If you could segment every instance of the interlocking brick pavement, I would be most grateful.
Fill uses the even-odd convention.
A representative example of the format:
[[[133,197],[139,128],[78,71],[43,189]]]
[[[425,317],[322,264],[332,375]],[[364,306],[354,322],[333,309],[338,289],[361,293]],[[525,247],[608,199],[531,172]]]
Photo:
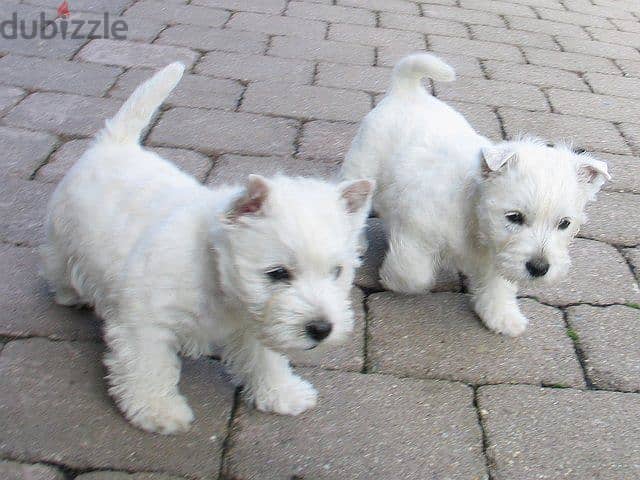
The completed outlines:
[[[69,0],[73,20],[100,20],[105,12],[128,22],[127,38],[0,38],[0,276],[0,478],[10,480],[136,480],[368,478],[509,479],[629,479],[639,477],[640,334],[640,2],[627,0]],[[520,303],[532,322],[522,338],[505,338],[488,332],[470,310],[465,282],[456,272],[442,271],[432,293],[406,297],[383,291],[377,273],[386,251],[384,224],[377,218],[368,219],[368,246],[351,295],[357,320],[352,338],[345,346],[293,355],[293,364],[319,388],[319,406],[297,418],[261,414],[245,406],[216,359],[185,361],[181,386],[198,417],[190,433],[173,437],[146,434],[127,424],[105,391],[100,322],[90,310],[56,307],[38,273],[44,209],[54,187],[91,142],[90,138],[141,80],[171,61],[184,61],[189,71],[151,125],[145,143],[207,186],[241,181],[250,173],[334,177],[363,116],[385,93],[393,64],[408,52],[427,49],[436,52],[457,69],[457,82],[424,84],[462,113],[478,131],[496,141],[529,132],[551,141],[566,140],[608,162],[613,178],[589,210],[589,220],[572,246],[571,274],[556,285],[522,288]],[[0,19],[53,17],[60,0],[6,0]]]

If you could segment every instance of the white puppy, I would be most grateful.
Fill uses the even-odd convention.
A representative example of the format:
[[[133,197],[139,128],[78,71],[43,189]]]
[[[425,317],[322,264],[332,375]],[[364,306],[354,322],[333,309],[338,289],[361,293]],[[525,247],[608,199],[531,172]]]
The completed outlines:
[[[392,291],[414,293],[429,289],[441,264],[452,265],[470,277],[475,311],[491,330],[513,336],[522,334],[528,321],[519,310],[516,299],[517,282],[551,281],[566,273],[569,266],[568,246],[585,220],[584,208],[609,176],[606,164],[586,154],[576,154],[567,147],[550,148],[539,141],[527,138],[496,144],[478,134],[458,112],[427,93],[420,81],[425,76],[442,81],[452,81],[455,76],[453,69],[436,57],[425,53],[407,56],[395,66],[390,92],[363,121],[343,165],[343,179],[363,177],[376,179],[378,187],[372,205],[385,222],[389,238],[389,249],[380,272],[381,282]]]
[[[159,106],[181,78],[184,67],[177,63],[167,67],[138,88],[57,188],[50,202],[46,224],[47,243],[43,250],[45,274],[55,293],[58,304],[92,304],[104,321],[109,389],[127,419],[144,430],[171,433],[187,429],[194,415],[177,388],[180,372],[179,353],[193,357],[211,353],[213,344],[223,346],[223,358],[236,381],[244,384],[245,396],[261,410],[295,415],[315,405],[317,393],[310,384],[293,373],[283,352],[292,349],[311,349],[323,341],[339,341],[352,330],[353,316],[349,301],[350,287],[358,260],[358,237],[367,217],[373,183],[365,180],[333,184],[312,179],[250,176],[246,187],[205,188],[156,154],[140,147],[138,139]]]

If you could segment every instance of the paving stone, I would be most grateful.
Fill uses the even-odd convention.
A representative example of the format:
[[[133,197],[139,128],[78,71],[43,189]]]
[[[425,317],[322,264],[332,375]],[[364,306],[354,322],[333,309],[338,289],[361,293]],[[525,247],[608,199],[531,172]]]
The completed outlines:
[[[60,134],[76,136],[88,136],[94,134],[104,125],[104,121],[114,115],[120,107],[122,102],[112,99],[98,98],[58,93],[38,92],[30,95],[9,113],[5,118],[6,123],[20,127],[45,130]]]
[[[305,60],[317,60],[341,63],[361,65],[369,65],[373,64],[375,56],[374,47],[370,46],[351,44],[327,40],[313,40],[282,36],[277,36],[272,39],[268,53],[273,56],[289,58],[297,58]]]
[[[545,87],[555,87],[576,90],[588,91],[588,87],[582,80],[578,74],[569,71],[529,64],[519,64],[495,61],[487,59],[484,63],[489,78],[513,82],[537,85]]]
[[[464,24],[450,20],[425,17],[420,17],[413,15],[400,14],[380,12],[380,26],[384,28],[388,28],[418,32],[426,34],[437,34],[453,36],[467,37],[468,33]]]
[[[640,33],[640,23],[636,20],[609,19],[619,30],[631,32]]]
[[[231,29],[258,32],[274,35],[286,35],[296,37],[315,39],[324,39],[327,26],[325,22],[298,18],[277,16],[246,12],[240,12],[234,14],[226,27]]]
[[[73,165],[88,148],[93,141],[89,139],[78,139],[66,142],[55,151],[47,163],[37,170],[35,180],[48,183],[58,183]]]
[[[467,9],[469,9],[495,13],[501,15],[515,15],[527,17],[536,17],[534,12],[528,5],[519,5],[508,2],[498,1],[487,2],[482,0],[460,0],[460,7]]]
[[[470,308],[468,296],[454,293],[440,293],[415,296],[405,296],[388,293],[372,294],[368,300],[369,322],[368,360],[374,372],[462,381],[475,384],[492,383],[509,383],[558,384],[584,387],[583,375],[571,339],[567,336],[562,314],[559,310],[539,304],[532,300],[521,300],[521,308],[531,322],[522,337],[510,338],[493,333],[484,326]]]
[[[636,78],[630,78],[613,75],[606,75],[594,73],[585,74],[585,78],[594,90],[594,92],[606,95],[613,95],[623,97],[640,98],[640,79]]]
[[[230,16],[230,12],[220,9],[208,8],[192,5],[187,5],[176,3],[153,0],[143,0],[138,2],[130,8],[124,14],[125,18],[132,17],[140,17],[160,21],[166,24],[183,24],[200,25],[210,27],[219,27],[223,26]]]
[[[454,100],[487,105],[512,106],[517,108],[542,111],[548,111],[547,101],[541,91],[533,86],[500,81],[475,78],[461,78],[452,83],[438,83],[437,94],[438,98],[445,100]]]
[[[621,2],[610,3],[605,7],[592,3],[588,0],[567,0],[562,2],[568,10],[608,18],[635,19],[632,14],[622,8],[621,7]]]
[[[227,29],[218,29],[186,25],[175,25],[168,28],[162,32],[159,38],[155,43],[160,44],[176,45],[205,51],[216,50],[232,52],[245,53],[261,54],[265,51],[267,44],[267,35],[262,33],[257,33],[231,30]]]
[[[557,36],[556,39],[562,46],[565,51],[570,52],[574,52],[589,55],[595,55],[613,59],[623,59],[640,60],[640,54],[637,49],[622,45],[597,41],[585,40],[568,37]]]
[[[268,56],[245,54],[234,54],[222,52],[208,52],[195,68],[196,73],[220,77],[231,78],[247,81],[275,81],[284,80],[291,83],[310,83],[313,77],[314,67],[312,63],[304,60],[281,58]]]
[[[461,113],[477,132],[497,142],[502,140],[502,132],[499,120],[491,107],[468,103],[449,101],[448,104]]]
[[[518,48],[511,45],[458,38],[447,37],[434,35],[429,35],[429,41],[430,49],[436,52],[470,55],[485,59],[491,59],[518,62],[523,62],[523,57]]]
[[[590,220],[581,228],[580,235],[586,237],[618,245],[633,246],[640,244],[640,232],[637,227],[640,223],[640,196],[629,193],[603,192],[598,195],[598,200],[588,206],[587,213]]]
[[[555,89],[549,89],[548,93],[551,102],[556,111],[561,113],[598,118],[615,122],[623,122],[640,123],[640,100],[601,95],[584,92],[579,92]]]
[[[216,79],[200,75],[185,74],[172,94],[165,100],[164,105],[235,110],[244,88],[239,82],[227,79]],[[145,69],[131,69],[120,77],[115,87],[110,93],[111,97],[126,99],[132,94],[135,88],[153,75],[154,71]]]
[[[122,40],[137,41],[148,43],[152,42],[157,36],[166,26],[161,21],[139,17],[128,17],[125,19],[119,17],[118,20],[125,20],[127,28],[126,32],[120,33]],[[74,11],[72,14],[72,20],[81,20],[86,22],[93,21],[98,21],[104,26],[104,11],[99,13],[83,12],[75,12],[75,2],[73,5]],[[87,36],[91,28],[91,24],[87,24],[86,30]],[[113,19],[109,21],[116,23]],[[94,1],[98,4],[98,0]]]
[[[391,12],[415,14],[416,15],[420,13],[418,7],[415,2],[404,0],[338,0],[336,4],[360,8],[364,8],[375,11],[386,11]]]
[[[605,184],[603,190],[614,191],[640,193],[640,158],[628,155],[626,156],[601,153],[597,153],[596,157],[606,162],[608,166],[608,170],[612,179]]]
[[[89,310],[62,307],[55,304],[44,279],[40,278],[41,259],[37,249],[6,245],[0,245],[0,264],[5,278],[0,285],[0,336],[12,337],[44,336],[54,339],[81,340],[95,340],[100,338],[99,322]],[[39,214],[44,216],[44,209]]]
[[[355,373],[304,371],[303,375],[314,383],[319,392],[318,406],[296,418],[263,414],[241,408],[234,422],[231,446],[227,456],[225,472],[229,478],[302,478],[325,479],[343,478],[356,479],[383,478],[483,478],[485,471],[481,448],[481,436],[472,404],[472,394],[468,387],[454,383],[395,378],[390,376],[364,375]],[[332,440],[326,442],[327,434]]]
[[[572,329],[576,332],[581,349],[584,353],[588,376],[596,388],[621,390],[626,391],[640,391],[640,352],[637,348],[637,339],[640,335],[640,308],[631,308],[626,306],[594,307],[586,305],[568,308],[568,321]]]
[[[636,32],[626,32],[590,27],[585,27],[595,40],[629,46],[636,48],[640,48],[640,38]]]
[[[564,7],[556,0],[510,0],[508,2],[522,5],[526,5],[534,7],[541,7],[554,8],[564,10]]]
[[[314,121],[306,122],[303,127],[298,156],[301,158],[328,159],[342,162],[358,129],[358,125],[354,123],[334,122],[330,122],[320,120]]]
[[[0,113],[4,112],[15,105],[25,96],[26,92],[21,89],[12,87],[0,86]]]
[[[569,141],[576,147],[592,150],[626,154],[630,153],[630,149],[614,125],[608,122],[601,120],[553,113],[529,112],[519,109],[500,107],[498,111],[502,119],[508,138],[515,138],[519,133],[532,134],[554,142]]]
[[[540,8],[539,6],[536,10],[542,19],[582,26],[591,26],[611,29],[611,24],[605,18],[598,16],[591,15],[587,13],[582,13],[571,11],[561,11],[554,9]]]
[[[522,46],[527,46],[552,50],[559,50],[559,48],[551,36],[543,33],[530,32],[521,30],[512,30],[503,28],[481,25],[471,25],[472,39],[479,40],[503,43]]]
[[[425,47],[424,35],[415,32],[377,28],[373,27],[339,24],[330,24],[328,39],[345,42],[381,47],[399,45],[416,50],[423,50]]]
[[[8,55],[0,59],[0,73],[4,83],[30,89],[45,90],[53,90],[62,92],[101,96],[106,92],[122,71],[120,68],[70,62],[53,59],[42,59],[35,57],[25,57],[13,55]]]
[[[535,19],[526,17],[512,16],[504,16],[510,29],[521,30],[532,32],[544,33],[550,35],[561,35],[585,39],[589,39],[589,37],[585,31],[579,26],[556,22],[547,20]]]
[[[637,278],[640,282],[640,247],[635,247],[637,248],[625,249],[623,251],[625,256],[629,262]]]
[[[536,298],[545,303],[562,306],[586,303],[597,305],[608,305],[614,303],[638,302],[640,298],[638,286],[624,259],[614,247],[600,242],[580,238],[575,240],[570,249],[570,254],[572,261],[572,266],[566,278],[551,285],[544,285],[527,287],[522,285],[519,295]],[[599,193],[602,198],[607,193]]]
[[[0,460],[0,477],[6,480],[64,480],[64,476],[62,472],[52,467],[40,464],[26,464],[10,461]]]
[[[286,4],[286,0],[192,0],[191,5],[199,5],[207,7],[223,8],[228,10],[253,12],[275,14],[279,14],[285,10]]]
[[[256,82],[249,85],[244,95],[241,107],[242,111],[257,113],[264,113],[308,119],[320,119],[342,121],[358,121],[371,109],[371,100],[368,93],[315,86],[298,85],[294,86],[280,82]]]
[[[200,479],[217,477],[219,468],[221,450],[232,405],[233,390],[230,384],[223,376],[217,362],[206,360],[184,362],[180,386],[194,411],[196,419],[188,433],[174,436],[152,435],[132,427],[117,410],[112,400],[107,396],[101,357],[103,346],[80,342],[53,342],[43,339],[31,339],[8,343],[0,356],[0,418],[5,420],[0,431],[0,450],[2,454],[28,461],[33,459],[64,464],[77,469],[104,469],[148,471],[153,470]]]
[[[361,90],[376,93],[384,93],[388,88],[391,81],[391,69],[382,67],[358,66],[323,63],[318,64],[315,84],[337,88],[345,88],[357,90]]]
[[[364,364],[364,348],[365,326],[364,296],[359,289],[354,288],[351,295],[351,300],[355,316],[355,320],[353,333],[346,339],[345,343],[339,345],[327,346],[323,343],[313,350],[303,351],[297,351],[290,355],[291,363],[296,366],[317,366],[325,369],[360,372]]]
[[[222,156],[217,159],[207,181],[208,185],[234,184],[245,183],[249,174],[259,174],[265,176],[273,176],[280,173],[291,176],[308,176],[326,178],[332,178],[338,170],[338,163],[333,159],[314,160],[296,159],[289,157],[258,157],[227,154]]]
[[[220,111],[177,107],[165,113],[151,133],[148,141],[155,146],[168,146],[195,149],[210,153],[231,152],[253,155],[286,155],[293,153],[293,143],[297,130],[297,122],[287,119],[273,118],[247,113],[235,113]]]
[[[640,152],[640,125],[636,124],[624,123],[619,123],[618,126],[622,132],[625,138],[631,145],[635,152]]]
[[[626,480],[640,475],[640,451],[638,447],[640,435],[640,423],[629,420],[640,415],[640,396],[625,393],[584,391],[564,389],[545,389],[532,386],[519,385],[515,386],[486,386],[479,389],[478,400],[481,411],[485,411],[483,422],[487,438],[488,448],[487,454],[493,465],[493,477],[497,479],[509,479],[528,480],[547,478]]]
[[[470,24],[490,25],[504,27],[505,24],[501,17],[493,13],[441,5],[432,5],[422,3],[422,14],[426,17],[450,19]]]
[[[1,176],[13,176],[28,180],[38,167],[43,164],[57,143],[57,138],[49,134],[0,126],[0,151],[4,152],[0,162]]]
[[[581,72],[593,72],[618,74],[619,70],[611,60],[595,56],[569,52],[557,52],[540,49],[525,47],[524,52],[529,62],[534,64]]]
[[[369,218],[367,224],[366,235],[368,247],[363,256],[362,264],[356,273],[355,281],[356,285],[367,289],[379,291],[384,289],[379,280],[379,271],[385,256],[387,248],[387,244],[386,235],[382,221],[377,218]],[[461,284],[457,272],[444,270],[438,273],[436,282],[431,291],[459,291]]]
[[[376,18],[373,12],[362,9],[338,6],[334,5],[313,5],[302,3],[290,2],[286,11],[286,16],[295,17],[332,22],[350,24],[356,24],[372,26],[376,26]]]
[[[76,19],[76,14],[84,11],[102,13],[120,14],[126,8],[132,4],[136,0],[74,0],[71,6],[73,18]],[[40,5],[55,9],[59,6],[60,2],[59,0],[29,0],[29,3],[36,5]]]
[[[75,477],[75,480],[186,480],[185,477],[180,477],[158,473],[130,473],[110,471],[104,472],[97,472],[86,473]]]
[[[77,58],[83,61],[117,66],[157,68],[163,67],[172,62],[179,61],[190,67],[199,58],[199,54],[187,48],[156,44],[150,45],[134,42],[108,40],[104,39],[90,41],[78,54]]]
[[[6,177],[0,183],[0,241],[24,245],[40,245],[43,238],[43,223],[46,204],[52,190],[52,186],[38,182],[22,180],[18,178]]]
[[[185,149],[167,148],[151,148],[165,159],[175,164],[181,170],[195,177],[200,182],[204,182],[212,167],[213,162],[210,158],[200,153]]]

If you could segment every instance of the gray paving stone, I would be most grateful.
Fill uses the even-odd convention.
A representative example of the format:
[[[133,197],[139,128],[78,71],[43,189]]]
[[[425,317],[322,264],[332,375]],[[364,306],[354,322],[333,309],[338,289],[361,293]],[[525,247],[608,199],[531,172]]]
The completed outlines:
[[[52,90],[61,92],[101,96],[112,86],[116,79],[122,72],[120,68],[78,63],[52,59],[43,59],[35,57],[25,57],[14,55],[8,55],[0,59],[0,73],[4,83],[30,89],[43,90]]]
[[[373,12],[363,9],[346,7],[335,5],[313,5],[302,3],[290,2],[285,13],[286,16],[340,23],[351,24],[356,24],[372,26],[376,26],[376,18]]]
[[[610,29],[612,24],[604,18],[600,16],[591,15],[587,13],[582,13],[571,11],[561,11],[554,9],[540,8],[539,6],[536,10],[542,19],[565,23],[574,25],[600,27]]]
[[[550,89],[548,92],[553,107],[560,113],[564,113],[572,115],[603,119],[615,122],[623,122],[640,123],[640,100],[601,95],[584,92],[578,92],[555,89]]]
[[[271,15],[266,15],[248,12],[240,12],[233,15],[226,27],[231,29],[256,32],[260,32],[273,35],[286,35],[290,36],[314,39],[324,39],[327,26],[326,22],[320,21]]]
[[[605,58],[569,52],[557,52],[534,48],[526,47],[524,49],[525,55],[530,63],[534,64],[580,72],[595,72],[613,74],[619,74],[619,70],[611,60]]]
[[[422,3],[422,14],[426,17],[449,19],[471,24],[489,25],[503,27],[505,24],[502,18],[497,14],[485,11],[480,11],[441,5],[434,5]]]
[[[638,227],[640,223],[640,196],[630,193],[602,192],[598,195],[598,200],[590,205],[587,210],[589,221],[582,227],[580,232],[581,236],[619,245],[632,246],[640,244],[640,231]]]
[[[265,51],[267,44],[267,35],[262,33],[248,32],[187,25],[177,25],[169,27],[161,33],[159,39],[154,43],[159,44],[177,45],[206,51],[215,50],[232,52],[260,54]]]
[[[263,13],[276,14],[282,13],[285,9],[286,5],[286,0],[192,0],[190,4],[210,7],[221,8],[236,11],[243,11]]]
[[[604,7],[600,5],[591,3],[589,0],[567,0],[563,2],[568,10],[578,12],[587,13],[591,15],[604,17],[607,18],[635,19],[632,14],[622,8],[621,7],[621,2],[611,2]]]
[[[532,32],[480,25],[471,25],[472,39],[494,42],[504,43],[514,45],[535,47],[540,48],[544,48],[550,50],[559,50],[558,46],[553,40],[552,36],[542,33]]]
[[[102,345],[81,342],[53,342],[43,339],[32,339],[7,343],[0,357],[0,416],[3,425],[0,431],[0,450],[1,454],[28,461],[37,460],[62,463],[76,469],[108,469],[134,471],[158,471],[201,479],[216,477],[219,469],[221,449],[232,405],[233,389],[223,376],[217,362],[206,360],[184,362],[180,387],[192,406],[196,419],[188,433],[174,436],[153,435],[137,429],[126,422],[107,395],[101,358]]]
[[[239,113],[178,107],[165,113],[149,136],[149,143],[154,146],[167,146],[201,150],[208,153],[220,153],[231,152],[252,155],[285,155],[293,153],[293,143],[297,130],[297,122],[289,119],[273,118],[247,113]]]
[[[380,47],[397,45],[401,45],[414,50],[423,50],[425,47],[424,35],[414,32],[385,29],[363,26],[339,24],[330,24],[328,39],[333,40],[364,45],[376,46]]]
[[[352,44],[327,40],[313,40],[282,36],[277,36],[272,39],[268,53],[276,57],[295,58],[306,60],[319,60],[324,61],[360,65],[369,65],[373,64],[375,56],[374,47],[370,46]]]
[[[416,296],[405,296],[388,293],[372,294],[368,299],[369,323],[368,360],[373,371],[408,376],[454,380],[477,384],[490,383],[507,383],[558,384],[584,387],[584,379],[571,340],[567,335],[561,311],[530,300],[521,300],[521,308],[531,322],[522,337],[508,338],[491,332],[483,326],[470,307],[468,296],[454,293],[439,293]]]
[[[485,78],[478,59],[470,56],[438,52],[436,55],[453,67],[458,77],[470,77]],[[412,49],[393,47],[378,47],[377,66],[393,67],[401,59],[409,53],[413,53]]]
[[[162,30],[166,27],[160,20],[148,19],[140,17],[127,17],[125,20],[127,28],[125,32],[120,34],[127,40],[132,41],[138,41],[148,43],[152,42]],[[93,21],[99,21],[101,25],[104,25],[104,9],[101,13],[81,12],[75,12],[75,2],[72,7],[74,10],[72,14],[72,20],[82,20],[86,22]],[[85,27],[87,35],[92,27],[90,23]],[[111,16],[109,22],[116,23]],[[97,5],[100,0],[94,0]],[[117,20],[124,20],[118,17]]]
[[[136,3],[125,12],[125,18],[134,17],[140,17],[153,20],[160,21],[166,24],[181,24],[200,25],[210,27],[219,27],[223,26],[230,16],[230,12],[220,9],[208,8],[192,5],[169,2],[164,2],[156,0],[143,0]]]
[[[640,22],[633,20],[611,19],[609,20],[620,30],[624,31],[640,33]]]
[[[126,8],[132,4],[136,0],[74,0],[73,3],[70,7],[74,16],[73,18],[76,18],[75,14],[86,11],[89,12],[120,14]],[[60,0],[29,0],[29,4],[46,6],[54,9],[60,5]]]
[[[27,93],[23,90],[18,88],[12,87],[0,86],[0,114],[6,111],[12,107],[20,101]]]
[[[478,398],[480,409],[484,411],[483,422],[487,437],[488,449],[487,453],[493,465],[493,477],[499,480],[507,479],[530,480],[545,478],[626,480],[640,476],[640,423],[629,420],[640,416],[640,396],[626,393],[583,391],[564,389],[544,389],[532,386],[488,386],[480,388]]]
[[[578,74],[569,71],[529,64],[517,64],[490,60],[486,60],[484,63],[489,78],[519,83],[531,84],[546,87],[555,87],[576,90],[588,91],[588,87]]]
[[[51,132],[73,136],[89,136],[95,133],[104,125],[104,121],[114,115],[121,106],[121,101],[112,99],[88,97],[69,94],[41,92],[37,92],[30,95],[24,100],[5,117],[6,123],[20,127],[46,130]]]
[[[429,35],[429,48],[435,52],[450,53],[474,56],[483,59],[491,59],[523,63],[523,58],[519,49],[512,45],[459,38],[455,38],[436,35]]]
[[[640,60],[640,54],[637,49],[622,45],[597,41],[585,40],[568,37],[557,36],[556,38],[565,51],[591,55],[595,55],[613,59],[621,59]]]
[[[632,268],[635,273],[637,279],[640,281],[640,246],[635,248],[625,249],[623,251],[625,256],[629,262]]]
[[[462,37],[466,38],[468,34],[467,30],[463,24],[452,20],[424,17],[419,17],[414,15],[410,15],[382,12],[380,15],[380,27],[387,28],[405,30],[427,34],[437,34]]]
[[[516,30],[522,30],[531,32],[544,33],[550,35],[560,35],[584,39],[589,39],[587,33],[579,26],[545,20],[509,15],[504,17],[510,28]]]
[[[360,8],[364,8],[375,11],[383,11],[403,13],[416,14],[416,16],[419,12],[418,6],[414,2],[406,0],[338,0],[336,4]]]
[[[26,464],[10,461],[0,460],[0,477],[4,480],[64,480],[64,476],[62,472],[52,467],[40,464]]]
[[[310,176],[326,178],[332,178],[338,169],[338,164],[334,159],[314,160],[296,159],[289,157],[259,157],[228,154],[217,158],[207,181],[209,185],[245,183],[249,174],[258,174],[266,176],[272,176],[280,173],[291,176]]]
[[[640,153],[640,125],[636,124],[626,123],[619,123],[618,126],[622,132],[625,138],[630,144],[633,149],[635,153]]]
[[[33,181],[27,181],[17,178],[6,177],[0,183],[0,240],[11,243],[25,245],[38,245],[42,242],[43,234],[43,222],[46,203],[52,190],[53,186]]]
[[[595,40],[629,46],[636,48],[640,48],[640,37],[634,32],[627,32],[591,27],[585,27]]]
[[[353,333],[341,345],[327,346],[323,344],[312,350],[306,351],[297,351],[290,355],[291,363],[296,366],[317,366],[325,369],[360,372],[364,364],[364,348],[365,326],[364,297],[360,289],[354,288],[351,295],[351,300],[355,315],[355,320]]]
[[[596,93],[607,95],[613,95],[628,98],[640,98],[640,79],[629,77],[630,78],[613,75],[606,75],[594,73],[585,74],[585,78]]]
[[[640,391],[640,351],[637,347],[637,340],[640,335],[640,308],[631,308],[626,306],[596,307],[584,305],[568,308],[568,322],[577,335],[581,349],[584,353],[588,376],[596,388],[611,389],[627,391]]]
[[[78,54],[77,58],[83,61],[111,65],[130,67],[139,67],[156,68],[163,67],[178,60],[189,67],[199,58],[199,54],[187,48],[156,44],[150,45],[134,42],[108,40],[104,39],[90,41]]]
[[[263,414],[241,408],[234,422],[232,440],[225,467],[229,478],[304,478],[323,479],[346,478],[352,479],[387,478],[483,478],[485,470],[481,449],[481,437],[472,403],[472,394],[468,387],[454,383],[395,378],[391,376],[365,375],[351,373],[306,371],[302,374],[314,383],[320,393],[317,407],[295,418]]]
[[[213,165],[212,159],[200,153],[191,150],[172,148],[151,148],[165,159],[173,163],[183,171],[193,176],[200,182],[204,182]]]
[[[639,157],[597,153],[597,157],[607,162],[609,171],[612,177],[610,181],[605,184],[604,190],[613,191],[640,193],[640,161]]]
[[[47,163],[37,171],[35,180],[48,183],[58,183],[72,166],[88,148],[93,140],[85,139],[79,139],[66,142],[55,151]]]
[[[579,147],[589,150],[603,151],[615,153],[630,154],[630,149],[614,125],[606,121],[602,120],[544,112],[529,112],[519,109],[502,107],[497,110],[502,118],[508,138],[513,138],[522,133],[537,135],[547,140],[556,142],[563,141],[571,141],[575,147]]]
[[[180,477],[158,473],[130,473],[110,471],[104,472],[96,472],[86,473],[75,477],[75,480],[186,480],[185,477]]]
[[[534,12],[528,5],[519,5],[508,2],[498,1],[487,2],[482,0],[460,0],[460,7],[468,9],[490,12],[502,15],[515,15],[527,17],[536,17]]]
[[[58,141],[56,137],[42,132],[35,132],[7,127],[0,127],[0,149],[3,153],[0,163],[0,176],[13,176],[28,180],[38,167],[44,163]]]
[[[540,90],[534,86],[500,81],[475,78],[461,78],[451,83],[441,83],[437,85],[437,97],[443,100],[453,100],[486,105],[505,106],[510,106],[523,109],[545,111],[549,108],[546,99]]]
[[[384,93],[388,88],[391,81],[391,69],[384,67],[358,66],[325,63],[319,63],[317,69],[315,84],[323,86],[361,90],[376,93]]]
[[[185,74],[172,94],[165,100],[164,105],[175,106],[235,110],[244,88],[239,82],[227,79],[217,79],[199,75]],[[131,69],[120,77],[116,85],[110,92],[111,97],[126,99],[130,96],[136,87],[153,75],[154,71],[145,69]]]
[[[357,131],[358,125],[354,123],[334,122],[330,122],[320,120],[314,121],[306,122],[303,127],[298,156],[302,158],[327,159],[342,162]]]
[[[518,294],[524,296],[531,296],[551,305],[574,305],[580,303],[587,303],[597,305],[608,305],[614,303],[638,302],[640,298],[638,286],[624,259],[614,247],[600,242],[586,239],[576,239],[570,249],[570,254],[572,261],[572,266],[566,278],[552,285],[530,286],[522,286]]]
[[[328,88],[319,86],[291,85],[281,82],[256,82],[249,85],[244,95],[241,107],[242,111],[257,113],[262,113],[306,119],[318,119],[356,122],[369,112],[371,105],[371,99],[369,95],[363,92]]]
[[[196,73],[219,77],[230,78],[247,81],[284,81],[292,83],[311,83],[314,69],[313,63],[304,60],[283,58],[269,56],[220,52],[209,52],[202,59],[195,68]]]
[[[94,340],[100,338],[99,323],[90,311],[63,307],[55,305],[44,280],[39,277],[41,262],[37,249],[18,247],[0,244],[0,265],[4,274],[4,279],[0,286],[0,335],[10,337],[44,336],[54,339],[81,340]]]
[[[481,134],[490,138],[495,141],[502,141],[502,132],[499,120],[491,107],[468,103],[449,101],[448,104],[461,113],[472,126]]]

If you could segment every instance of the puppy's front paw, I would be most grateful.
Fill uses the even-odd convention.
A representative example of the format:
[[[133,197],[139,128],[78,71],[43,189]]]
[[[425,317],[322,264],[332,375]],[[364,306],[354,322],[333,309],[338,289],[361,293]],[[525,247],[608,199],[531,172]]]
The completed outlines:
[[[263,385],[257,388],[254,397],[254,402],[257,409],[264,412],[273,412],[285,415],[290,415],[295,416],[315,406],[317,402],[317,392],[313,386],[308,382],[297,376],[292,375],[286,383],[277,386]]]
[[[169,397],[158,397],[148,400],[142,408],[136,409],[131,408],[124,413],[134,425],[146,431],[164,434],[172,434],[187,431],[194,419],[194,414],[184,398],[180,395]]]
[[[475,308],[476,312],[486,326],[492,331],[512,337],[520,336],[525,331],[528,324],[528,319],[520,312],[518,308],[514,308],[498,305],[487,305],[478,303]]]

